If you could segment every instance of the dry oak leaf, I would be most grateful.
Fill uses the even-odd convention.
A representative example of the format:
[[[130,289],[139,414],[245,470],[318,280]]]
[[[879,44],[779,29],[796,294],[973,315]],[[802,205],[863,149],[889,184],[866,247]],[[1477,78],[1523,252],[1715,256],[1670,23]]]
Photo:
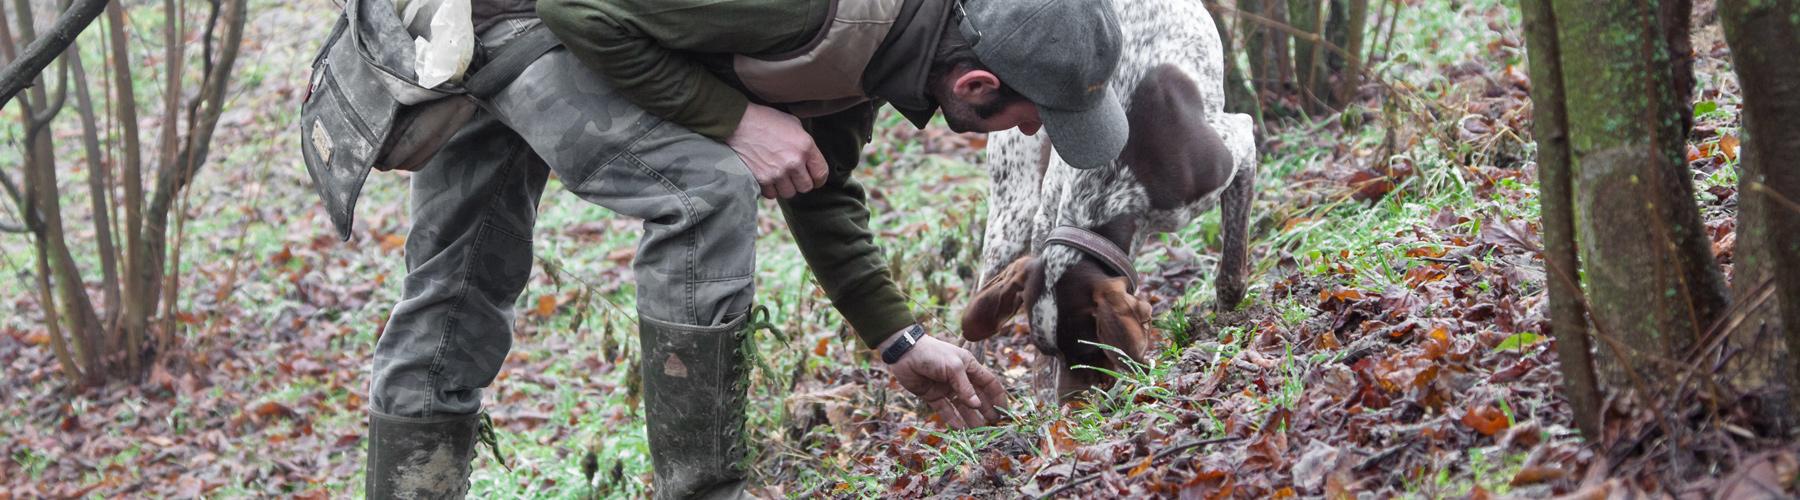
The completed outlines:
[[[390,253],[404,247],[406,242],[406,236],[395,233],[391,233],[386,235],[381,239],[379,244],[381,249],[384,253]]]
[[[1569,471],[1561,468],[1544,466],[1528,466],[1520,469],[1510,482],[1510,486],[1518,487],[1548,482],[1565,478],[1569,475]]]
[[[1510,427],[1506,417],[1503,412],[1491,405],[1478,405],[1470,408],[1461,419],[1462,423],[1487,436],[1492,436]]]
[[[549,317],[554,313],[557,305],[557,301],[555,295],[544,295],[539,297],[532,312],[535,315],[541,317]]]

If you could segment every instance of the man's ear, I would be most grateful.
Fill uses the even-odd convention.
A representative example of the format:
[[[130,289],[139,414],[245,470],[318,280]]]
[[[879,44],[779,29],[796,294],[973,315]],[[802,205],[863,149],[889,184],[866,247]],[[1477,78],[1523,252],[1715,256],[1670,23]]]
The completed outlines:
[[[966,101],[977,101],[984,96],[998,91],[1001,83],[997,76],[987,70],[968,70],[954,78],[951,88],[953,94],[960,99]]]

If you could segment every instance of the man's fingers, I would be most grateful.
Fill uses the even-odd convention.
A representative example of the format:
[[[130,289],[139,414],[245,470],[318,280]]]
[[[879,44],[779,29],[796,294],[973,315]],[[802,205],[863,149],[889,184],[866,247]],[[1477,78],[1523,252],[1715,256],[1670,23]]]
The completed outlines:
[[[829,170],[828,165],[819,149],[815,145],[808,150],[806,168],[813,181],[813,187],[818,187],[823,186],[828,176]]]
[[[967,428],[979,427],[987,425],[986,420],[979,408],[972,407],[968,407],[961,405],[954,405],[957,411],[960,412],[962,419]]]
[[[957,429],[966,428],[961,415],[956,406],[949,398],[941,398],[934,400],[928,400],[927,405],[936,414],[940,416],[949,427]]]
[[[967,374],[967,368],[973,357],[964,354],[964,369],[956,371],[950,374],[950,381],[955,392],[956,402],[961,405],[971,408],[981,407],[984,403],[978,396]]]
[[[804,168],[796,168],[784,170],[784,174],[786,178],[795,188],[796,194],[809,191],[815,187],[813,180]]]
[[[782,199],[787,199],[793,197],[796,193],[796,189],[791,180],[786,177],[776,177],[770,181],[774,185],[777,196]]]
[[[998,378],[989,370],[970,359],[966,364],[967,375],[981,399],[982,403],[981,409],[989,422],[997,421],[999,417],[998,408],[1007,405],[1007,394]]]

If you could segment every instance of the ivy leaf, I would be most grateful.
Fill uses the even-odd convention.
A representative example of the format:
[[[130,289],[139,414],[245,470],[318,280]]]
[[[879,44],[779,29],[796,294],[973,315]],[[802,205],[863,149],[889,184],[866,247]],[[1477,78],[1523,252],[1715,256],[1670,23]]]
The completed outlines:
[[[1528,347],[1544,341],[1544,337],[1533,333],[1526,332],[1512,335],[1503,340],[1496,348],[1499,350],[1504,350],[1523,351]]]
[[[1695,103],[1693,113],[1696,116],[1713,112],[1718,109],[1718,104],[1714,101],[1702,101]]]

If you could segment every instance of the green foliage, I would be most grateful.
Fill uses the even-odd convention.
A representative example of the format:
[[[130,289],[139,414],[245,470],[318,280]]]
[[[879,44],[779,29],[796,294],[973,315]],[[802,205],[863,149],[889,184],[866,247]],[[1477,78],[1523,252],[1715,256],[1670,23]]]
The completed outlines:
[[[1708,116],[1718,110],[1719,108],[1718,104],[1714,101],[1699,101],[1694,104],[1693,114],[1697,119]]]
[[[1509,350],[1522,352],[1531,347],[1548,339],[1544,337],[1533,333],[1525,332],[1512,335],[1504,339],[1501,343],[1496,346],[1496,350]]]

